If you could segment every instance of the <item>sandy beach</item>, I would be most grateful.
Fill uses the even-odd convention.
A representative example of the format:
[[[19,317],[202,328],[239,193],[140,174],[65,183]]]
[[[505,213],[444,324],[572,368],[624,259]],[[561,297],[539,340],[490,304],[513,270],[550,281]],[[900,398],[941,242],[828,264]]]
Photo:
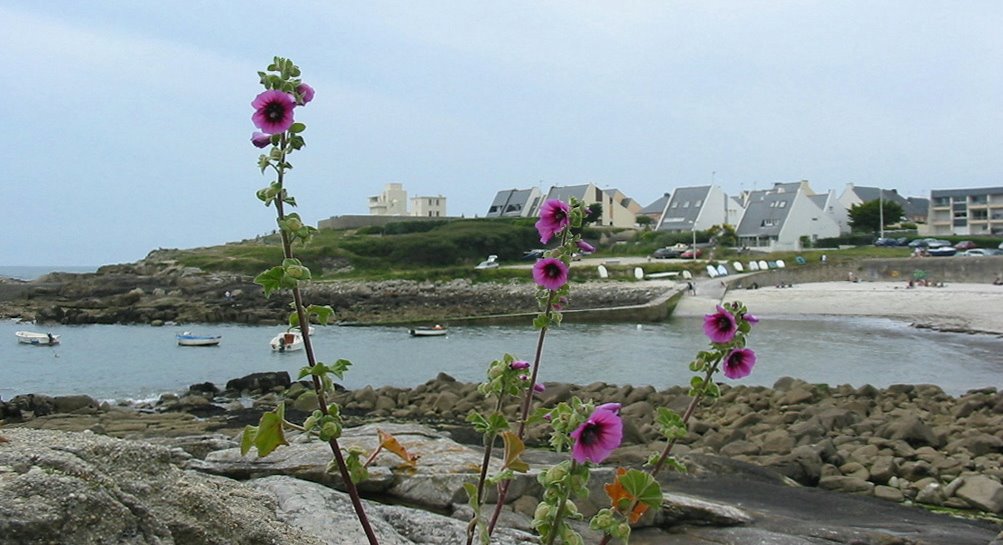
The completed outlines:
[[[903,320],[921,327],[931,327],[944,330],[981,332],[1003,335],[1003,316],[999,304],[1003,299],[1003,287],[989,284],[949,284],[943,287],[922,287],[908,288],[903,282],[826,282],[801,284],[783,288],[764,286],[754,290],[730,290],[725,294],[718,280],[704,280],[697,283],[697,296],[686,295],[673,313],[678,316],[699,316],[705,314],[724,296],[725,301],[739,300],[745,303],[754,314],[763,317],[809,315],[849,315],[887,317]]]

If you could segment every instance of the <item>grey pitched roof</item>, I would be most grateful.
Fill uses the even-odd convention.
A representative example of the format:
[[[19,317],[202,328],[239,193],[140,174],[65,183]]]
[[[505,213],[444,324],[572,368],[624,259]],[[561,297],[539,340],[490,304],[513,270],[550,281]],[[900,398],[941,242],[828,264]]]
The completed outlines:
[[[652,203],[642,208],[640,212],[642,214],[661,214],[665,209],[671,196],[670,192],[665,194]]]
[[[573,197],[579,200],[587,201],[587,193],[590,187],[590,183],[585,185],[567,186],[552,186],[546,198],[548,199],[558,199],[566,202],[570,202],[570,198]]]
[[[825,210],[825,206],[828,199],[828,194],[817,194],[808,197],[813,203],[817,205],[820,209]]]
[[[659,228],[664,231],[691,230],[705,202],[711,188],[710,186],[693,187],[679,188],[672,195]]]
[[[918,197],[907,197],[907,204],[904,208],[905,214],[908,217],[926,216],[928,214],[930,201],[928,198]]]
[[[737,230],[738,236],[778,236],[788,216],[797,192],[792,192],[756,191],[751,193],[741,222]]]
[[[871,187],[866,187],[854,186],[853,191],[863,202],[868,202],[881,199],[893,201],[905,208],[907,204],[906,199],[900,196],[895,189],[884,189],[882,193],[881,188]]]
[[[515,216],[522,215],[523,210],[536,204],[529,202],[533,191],[532,189],[522,190],[512,189],[498,192],[486,216],[490,217],[501,216]]]

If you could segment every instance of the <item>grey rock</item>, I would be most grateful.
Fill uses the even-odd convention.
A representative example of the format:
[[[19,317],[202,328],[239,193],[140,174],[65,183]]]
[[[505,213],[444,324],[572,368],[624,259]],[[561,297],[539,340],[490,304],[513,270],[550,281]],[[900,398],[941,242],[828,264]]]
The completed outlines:
[[[966,477],[963,484],[957,490],[955,495],[964,500],[974,507],[984,510],[996,513],[1003,512],[1003,484],[987,477],[979,475],[979,476]]]
[[[349,498],[345,493],[327,488],[321,485],[284,476],[274,476],[250,481],[249,486],[275,497],[278,518],[292,527],[310,534],[327,545],[355,545],[367,543],[367,538],[357,519]],[[380,545],[429,545],[465,543],[467,522],[425,511],[366,501],[362,505]],[[531,534],[508,528],[498,528],[492,542],[498,545],[516,545],[533,541]]]
[[[859,478],[844,476],[828,476],[822,477],[819,481],[819,487],[824,489],[850,493],[857,493],[872,494],[875,485],[865,480]]]
[[[894,419],[890,420],[878,430],[877,434],[882,437],[893,440],[904,440],[914,447],[922,445],[938,446],[939,442],[932,429],[917,416],[912,414],[907,414]]]

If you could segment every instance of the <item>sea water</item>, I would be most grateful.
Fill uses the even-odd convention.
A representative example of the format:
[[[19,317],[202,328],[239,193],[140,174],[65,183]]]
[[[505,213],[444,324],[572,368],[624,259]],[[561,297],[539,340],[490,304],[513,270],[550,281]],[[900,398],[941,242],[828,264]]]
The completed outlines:
[[[270,351],[269,340],[282,330],[277,327],[211,324],[158,327],[136,325],[35,326],[9,321],[0,322],[0,399],[23,393],[88,394],[101,399],[150,399],[166,392],[180,392],[193,383],[212,382],[221,387],[230,379],[261,371],[288,371],[294,380],[306,362],[304,352],[278,353]],[[912,328],[901,322],[878,318],[814,318],[764,319],[754,327],[749,341],[759,358],[751,376],[734,383],[771,386],[779,377],[791,376],[815,383],[886,386],[898,383],[938,385],[955,396],[975,387],[1000,386],[1003,375],[1003,340],[995,336],[948,333]],[[531,362],[539,333],[530,326],[453,326],[445,337],[410,338],[406,327],[319,327],[312,338],[319,361],[330,362],[343,358],[354,363],[341,383],[347,387],[416,386],[444,372],[463,382],[481,382],[489,362],[508,353]],[[633,384],[661,388],[688,383],[691,374],[686,367],[697,351],[708,346],[699,319],[677,319],[655,324],[565,324],[548,332],[545,340],[540,379],[545,382]],[[59,334],[61,343],[55,347],[19,345],[13,332],[24,329]],[[179,347],[174,335],[184,332],[223,335],[218,347]]]

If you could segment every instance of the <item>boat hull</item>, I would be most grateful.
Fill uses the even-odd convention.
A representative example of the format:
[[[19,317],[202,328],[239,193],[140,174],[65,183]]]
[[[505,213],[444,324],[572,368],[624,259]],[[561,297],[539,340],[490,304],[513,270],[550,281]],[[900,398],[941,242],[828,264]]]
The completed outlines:
[[[414,328],[409,331],[411,336],[416,337],[433,337],[444,336],[447,334],[447,330],[444,328]]]
[[[202,346],[218,346],[221,341],[221,336],[189,336],[177,335],[177,344],[180,346],[191,346],[195,347]]]
[[[59,335],[56,335],[41,333],[26,331],[17,331],[15,334],[19,343],[24,344],[40,346],[53,346],[59,344]]]
[[[274,337],[270,342],[271,351],[282,353],[296,351],[303,349],[303,340],[302,335],[298,332],[289,332],[285,333],[282,333]]]

